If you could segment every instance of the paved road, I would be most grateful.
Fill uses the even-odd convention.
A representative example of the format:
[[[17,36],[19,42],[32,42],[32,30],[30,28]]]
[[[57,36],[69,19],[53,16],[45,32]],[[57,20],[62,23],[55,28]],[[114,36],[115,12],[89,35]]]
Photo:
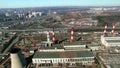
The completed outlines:
[[[40,31],[40,32],[48,30],[52,30],[52,28],[45,28],[43,29],[26,29],[22,30],[18,29],[14,30],[16,29],[9,29],[11,30],[7,29],[9,30],[5,29],[0,29],[0,32],[33,32]],[[104,29],[104,27],[93,27],[89,28],[73,28],[77,31],[85,32],[92,31],[103,31]],[[65,30],[70,30],[72,28],[56,28],[54,29],[60,31]],[[120,27],[116,27],[115,29],[116,31],[120,31]],[[111,31],[112,27],[108,27],[107,31],[108,30]]]

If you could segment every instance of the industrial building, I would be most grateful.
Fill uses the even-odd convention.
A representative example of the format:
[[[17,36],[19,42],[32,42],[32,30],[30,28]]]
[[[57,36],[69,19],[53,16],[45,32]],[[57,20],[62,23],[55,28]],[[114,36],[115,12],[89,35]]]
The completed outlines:
[[[40,45],[40,49],[39,47],[37,53],[36,51],[32,59],[32,63],[35,64],[36,64],[36,68],[40,68],[38,67],[42,64],[48,64],[53,66],[54,68],[54,64],[55,65],[59,66],[59,64],[69,64],[67,65],[78,64],[76,63],[83,65],[92,65],[95,61],[95,59],[93,58],[95,58],[93,54],[90,50],[91,49],[86,48],[86,46],[84,42],[80,41],[75,41],[74,38],[74,30],[73,28],[71,29],[70,40],[65,42],[64,42],[61,44],[54,44],[55,37],[54,30],[53,31],[52,41],[50,41],[50,37],[48,31],[46,35],[47,35],[47,41],[42,41]]]
[[[71,42],[73,43],[67,42],[63,44],[66,51],[67,50],[80,50],[78,51],[83,50],[87,50],[91,51],[88,49],[86,49],[86,46],[84,42],[83,42],[77,41],[79,42]]]
[[[70,43],[65,43],[62,45],[58,45],[46,46],[48,47],[44,46],[41,46],[38,50],[34,55],[32,59],[32,63],[34,64],[38,64],[36,65],[38,66],[42,64],[52,64],[54,68],[54,65],[64,64],[68,64],[70,65],[75,64],[79,63],[77,64],[86,65],[92,65],[95,61],[93,53],[89,50],[91,49],[86,49],[86,45],[82,43],[78,42],[71,42],[73,43],[68,42]]]
[[[120,61],[119,63],[120,59],[120,54],[118,53],[99,53],[98,56],[103,63],[103,67],[104,66],[107,68],[119,68],[120,66]]]
[[[38,50],[38,51],[43,52],[57,52],[64,51],[65,50],[63,46],[59,44],[55,45],[49,46],[41,46]]]
[[[75,63],[73,64],[77,63],[80,63],[84,65],[92,65],[93,62],[94,64],[94,54],[93,56],[92,52],[88,51],[65,51],[63,52],[36,52],[32,60],[33,63],[36,64],[48,63],[52,64],[56,64],[57,62],[57,64],[62,63],[70,63],[68,64]]]
[[[120,46],[120,36],[114,33],[115,31],[114,32],[116,24],[114,23],[111,31],[109,35],[106,30],[107,30],[108,26],[106,24],[104,30],[103,35],[101,35],[101,40],[102,44],[106,47],[113,47]]]
[[[89,46],[90,50],[95,51],[100,49],[100,46],[98,45],[91,45]]]
[[[113,47],[120,46],[120,36],[103,36],[102,34],[101,39],[101,41],[104,46],[107,47]]]

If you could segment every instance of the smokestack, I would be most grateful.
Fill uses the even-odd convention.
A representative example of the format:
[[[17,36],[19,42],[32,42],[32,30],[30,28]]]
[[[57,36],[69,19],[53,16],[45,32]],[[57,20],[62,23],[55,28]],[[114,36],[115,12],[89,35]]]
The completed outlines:
[[[106,29],[105,28],[103,33],[104,35],[104,37],[107,33]]]
[[[114,32],[114,29],[111,29],[113,30],[109,33],[113,36]]]
[[[105,36],[107,33],[106,29],[108,28],[107,24],[106,23],[103,34]]]
[[[105,28],[106,30],[108,27],[106,23]]]
[[[26,62],[20,50],[21,49],[15,48],[10,51],[11,63],[11,68],[25,68]]]
[[[71,35],[70,42],[74,42],[74,28],[72,26],[71,30],[71,34],[70,37]]]
[[[112,31],[110,33],[113,37],[114,33],[114,32],[116,24],[114,22],[112,29]]]
[[[49,31],[46,32],[47,36],[47,42],[50,42],[50,38]]]
[[[53,27],[52,34],[52,40],[54,44],[55,41],[55,31]]]

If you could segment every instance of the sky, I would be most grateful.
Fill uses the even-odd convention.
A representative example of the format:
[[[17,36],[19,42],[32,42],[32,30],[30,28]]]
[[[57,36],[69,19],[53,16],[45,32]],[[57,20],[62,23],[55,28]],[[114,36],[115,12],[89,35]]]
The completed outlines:
[[[15,8],[30,7],[42,7],[57,6],[120,6],[120,0],[0,0],[0,8]]]

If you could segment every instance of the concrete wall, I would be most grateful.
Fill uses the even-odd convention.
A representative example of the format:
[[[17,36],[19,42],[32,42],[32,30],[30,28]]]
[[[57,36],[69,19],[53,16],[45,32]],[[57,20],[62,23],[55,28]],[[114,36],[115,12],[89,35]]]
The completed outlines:
[[[86,63],[91,64],[95,61],[94,58],[95,57],[84,57],[82,58],[33,58],[32,61],[34,64],[47,63],[77,63],[88,64]]]

